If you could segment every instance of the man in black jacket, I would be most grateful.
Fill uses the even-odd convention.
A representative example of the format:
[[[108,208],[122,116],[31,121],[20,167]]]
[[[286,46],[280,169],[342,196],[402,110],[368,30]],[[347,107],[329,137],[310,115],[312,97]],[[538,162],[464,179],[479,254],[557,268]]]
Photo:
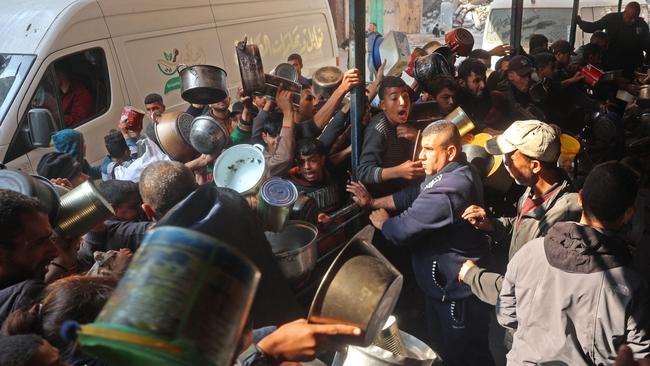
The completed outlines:
[[[494,365],[488,346],[487,330],[490,308],[473,295],[469,286],[456,280],[457,271],[454,267],[471,258],[481,261],[487,259],[488,247],[487,237],[463,220],[461,215],[466,204],[484,201],[481,181],[477,173],[461,156],[460,134],[454,124],[447,121],[437,121],[426,127],[422,134],[422,151],[419,158],[427,175],[421,186],[415,185],[389,196],[373,199],[360,183],[351,183],[347,188],[354,195],[353,199],[361,206],[376,209],[369,218],[374,226],[381,230],[385,237],[397,245],[406,245],[411,249],[413,270],[417,281],[426,298],[428,327],[432,337],[442,337],[440,350],[446,365]],[[387,210],[402,212],[399,216],[389,217]]]

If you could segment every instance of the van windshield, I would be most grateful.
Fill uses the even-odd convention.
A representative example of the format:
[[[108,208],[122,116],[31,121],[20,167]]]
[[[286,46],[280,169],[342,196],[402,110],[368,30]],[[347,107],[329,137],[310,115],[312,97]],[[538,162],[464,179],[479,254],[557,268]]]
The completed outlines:
[[[522,16],[522,24],[521,45],[528,44],[529,37],[533,34],[543,34],[549,39],[549,43],[559,39],[569,39],[570,26],[572,13],[570,8],[524,8]],[[492,9],[488,21],[486,39],[491,44],[506,44],[510,42],[511,24],[510,25],[511,13],[511,9]]]
[[[4,119],[6,113],[32,64],[36,57],[32,55],[22,55],[0,54],[0,125]]]

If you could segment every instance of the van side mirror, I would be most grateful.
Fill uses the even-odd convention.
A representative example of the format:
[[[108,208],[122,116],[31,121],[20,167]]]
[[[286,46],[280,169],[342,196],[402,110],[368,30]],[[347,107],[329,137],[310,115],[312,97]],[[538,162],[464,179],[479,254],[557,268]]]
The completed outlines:
[[[34,108],[28,111],[27,120],[27,124],[23,131],[26,135],[31,147],[49,147],[52,134],[55,132],[54,119],[50,111],[44,108]]]

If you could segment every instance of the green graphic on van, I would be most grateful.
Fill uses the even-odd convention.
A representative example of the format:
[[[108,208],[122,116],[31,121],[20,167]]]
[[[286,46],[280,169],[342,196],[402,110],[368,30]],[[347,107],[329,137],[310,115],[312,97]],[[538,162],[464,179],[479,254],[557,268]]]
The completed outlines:
[[[163,59],[156,60],[158,69],[161,73],[169,78],[165,83],[163,92],[165,95],[172,91],[180,89],[182,85],[180,77],[177,72],[177,67],[182,64],[191,65],[205,63],[206,58],[205,51],[200,47],[194,48],[189,42],[181,52],[177,47],[168,52],[163,50]]]

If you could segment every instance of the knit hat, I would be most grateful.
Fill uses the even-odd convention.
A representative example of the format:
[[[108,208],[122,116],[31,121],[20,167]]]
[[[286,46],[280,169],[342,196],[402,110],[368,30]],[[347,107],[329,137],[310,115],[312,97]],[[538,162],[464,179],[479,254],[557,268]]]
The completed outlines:
[[[37,168],[37,173],[47,179],[60,178],[75,179],[82,171],[81,164],[71,156],[67,154],[59,152],[51,152],[44,155],[39,162]]]

